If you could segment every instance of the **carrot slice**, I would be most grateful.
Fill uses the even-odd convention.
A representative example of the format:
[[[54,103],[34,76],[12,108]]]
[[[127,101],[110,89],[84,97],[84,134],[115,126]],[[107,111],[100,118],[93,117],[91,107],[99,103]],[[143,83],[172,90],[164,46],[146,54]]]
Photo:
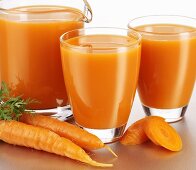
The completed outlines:
[[[149,116],[151,117],[147,117],[145,122],[144,125],[144,130],[146,134],[151,141],[157,145],[159,145],[169,150],[174,151],[180,151],[182,148],[182,142],[181,138],[174,128],[167,123],[163,118],[156,116]]]
[[[132,124],[126,131],[122,138],[121,137],[120,142],[124,145],[135,145],[143,143],[148,140],[148,138],[145,133],[143,126],[144,126],[145,118],[141,119]]]

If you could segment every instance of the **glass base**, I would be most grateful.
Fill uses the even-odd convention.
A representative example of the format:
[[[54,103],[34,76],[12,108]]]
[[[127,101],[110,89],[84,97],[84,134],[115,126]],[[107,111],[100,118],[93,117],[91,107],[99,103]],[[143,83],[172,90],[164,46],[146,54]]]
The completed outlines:
[[[58,107],[53,109],[37,110],[26,110],[29,111],[33,111],[34,113],[44,115],[53,117],[58,119],[62,121],[65,121],[73,117],[73,116],[70,105],[66,105],[68,106]]]
[[[187,107],[187,106],[182,107],[173,109],[158,109],[149,107],[142,105],[145,113],[148,116],[159,116],[165,118],[165,121],[170,123],[178,121],[182,119],[186,111]]]
[[[106,144],[107,143],[111,143],[116,141],[120,138],[121,138],[125,129],[126,125],[126,124],[122,126],[116,128],[106,129],[92,129],[83,127],[76,123],[77,125],[90,133],[94,134],[95,135],[100,139],[101,139],[102,142]]]

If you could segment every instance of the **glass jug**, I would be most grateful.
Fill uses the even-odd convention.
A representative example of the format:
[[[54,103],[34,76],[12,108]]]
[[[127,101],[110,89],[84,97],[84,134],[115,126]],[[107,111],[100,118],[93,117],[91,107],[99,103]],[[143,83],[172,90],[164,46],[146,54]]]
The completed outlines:
[[[74,29],[83,28],[85,22],[88,23],[92,20],[92,12],[91,8],[86,0],[81,1],[65,0],[17,0],[4,0],[0,2],[0,77],[0,81],[3,81],[8,84],[14,95],[21,95],[24,99],[29,98],[37,100],[39,102],[29,105],[29,109],[33,110],[38,113],[42,113],[54,115],[62,119],[64,119],[72,115],[69,106],[66,90],[64,83],[61,62],[59,36],[66,32]]]

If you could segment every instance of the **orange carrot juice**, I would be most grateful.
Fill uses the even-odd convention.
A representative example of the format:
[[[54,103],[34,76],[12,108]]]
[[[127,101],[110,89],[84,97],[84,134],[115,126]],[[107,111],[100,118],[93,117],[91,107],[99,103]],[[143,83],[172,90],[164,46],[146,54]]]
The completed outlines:
[[[82,127],[94,129],[106,129],[120,127],[126,124],[129,116],[135,93],[138,77],[140,61],[140,45],[129,46],[129,42],[137,42],[132,38],[127,36],[109,35],[85,35],[68,39],[61,43],[62,62],[65,82],[76,122]]]
[[[65,87],[63,77],[60,55],[59,40],[60,35],[65,32],[74,29],[83,27],[83,22],[81,21],[82,15],[78,10],[66,7],[48,6],[30,6],[26,7],[22,7],[13,9],[14,12],[0,15],[0,59],[1,63],[0,67],[1,79],[2,80],[9,84],[9,85],[16,94],[23,94],[23,98],[32,98],[40,101],[40,103],[32,105],[30,109],[41,109],[54,108],[58,106],[67,104],[67,96]]]
[[[194,32],[196,29],[191,27],[181,25],[165,24],[155,24],[151,25],[145,25],[137,27],[136,29],[142,32],[143,37],[142,44],[141,64],[141,68],[139,78],[139,85],[138,89],[141,101],[144,106],[148,106],[153,108],[166,109],[178,108],[186,106],[189,102],[194,85],[196,76],[196,35]]]

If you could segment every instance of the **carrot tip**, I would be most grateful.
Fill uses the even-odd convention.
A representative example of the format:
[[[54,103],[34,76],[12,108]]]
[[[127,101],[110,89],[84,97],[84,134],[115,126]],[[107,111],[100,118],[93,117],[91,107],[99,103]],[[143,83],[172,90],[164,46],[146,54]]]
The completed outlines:
[[[93,161],[89,162],[90,165],[100,167],[113,167],[113,164],[108,164],[96,162],[97,161],[91,160]]]
[[[119,157],[117,155],[109,146],[105,145],[104,147],[116,157]]]

